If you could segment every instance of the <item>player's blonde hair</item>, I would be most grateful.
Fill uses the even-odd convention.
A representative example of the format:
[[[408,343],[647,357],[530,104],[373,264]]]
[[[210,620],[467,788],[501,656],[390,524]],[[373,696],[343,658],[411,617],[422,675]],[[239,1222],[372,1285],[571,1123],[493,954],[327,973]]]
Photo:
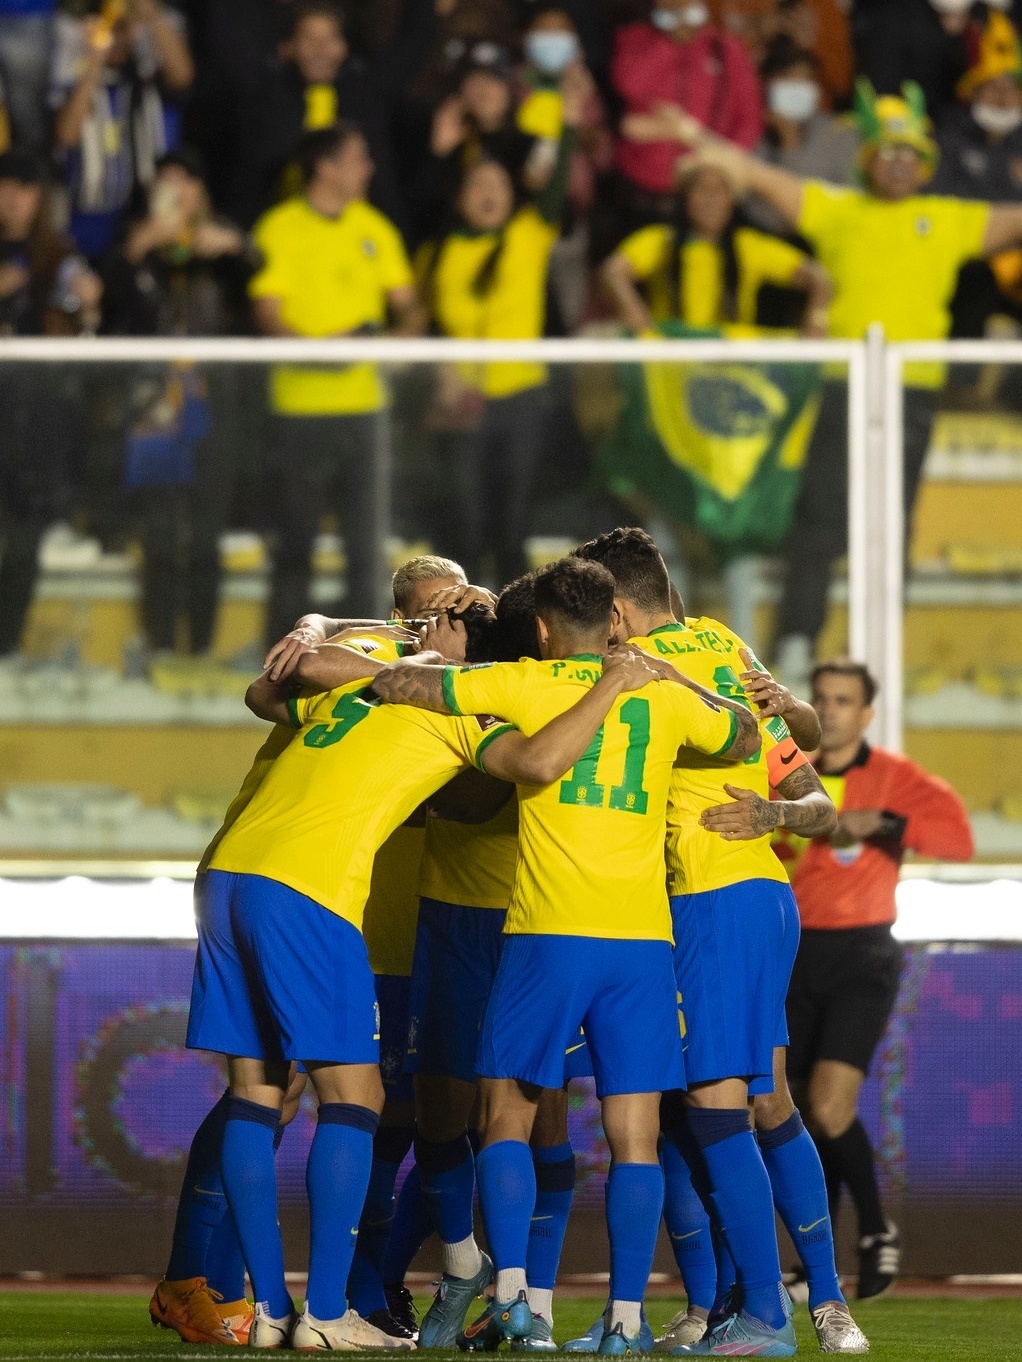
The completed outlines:
[[[452,576],[462,583],[468,583],[462,566],[453,560],[436,555],[420,555],[401,565],[394,574],[392,580],[392,589],[395,609],[405,611],[411,601],[413,585]]]

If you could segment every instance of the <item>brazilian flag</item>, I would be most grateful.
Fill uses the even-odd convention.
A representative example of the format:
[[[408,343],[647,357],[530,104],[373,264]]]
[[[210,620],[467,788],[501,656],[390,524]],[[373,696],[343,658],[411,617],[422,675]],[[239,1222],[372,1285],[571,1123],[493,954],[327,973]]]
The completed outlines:
[[[641,493],[674,521],[701,531],[724,560],[743,553],[774,552],[782,545],[790,525],[806,452],[818,413],[821,381],[818,364],[671,362],[620,366],[624,402],[618,420],[602,444],[597,465],[605,485],[622,497]],[[665,337],[717,338],[734,332],[698,330],[677,322],[664,322],[657,328]]]

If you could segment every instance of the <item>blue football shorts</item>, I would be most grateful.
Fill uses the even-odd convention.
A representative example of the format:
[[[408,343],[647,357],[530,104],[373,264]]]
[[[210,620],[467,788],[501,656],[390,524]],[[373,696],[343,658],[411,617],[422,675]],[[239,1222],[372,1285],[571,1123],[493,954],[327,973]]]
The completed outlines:
[[[197,951],[186,1044],[192,1048],[273,1061],[297,1060],[354,1063],[379,1063],[379,1012],[364,939],[356,927],[322,905],[275,880],[260,876],[211,870],[196,880]]]
[[[598,1096],[663,1091],[684,1086],[679,1017],[670,943],[561,935],[517,934],[508,935],[484,1019],[476,1061],[477,1074],[490,1078],[511,1078],[551,1089],[564,1085],[566,1060],[583,1026]]]
[[[675,939],[674,966],[684,1025],[684,1060],[687,1085],[729,1078],[748,1078],[750,1095],[773,1092],[773,1048],[788,1045],[785,1000],[799,939],[799,918],[794,896],[788,883],[757,877],[715,890],[672,897],[671,907]]]
[[[475,1057],[481,1025],[504,945],[504,911],[455,905],[425,897],[421,898],[410,983],[406,1067],[407,1072],[458,1078],[470,1083],[475,1080]]]

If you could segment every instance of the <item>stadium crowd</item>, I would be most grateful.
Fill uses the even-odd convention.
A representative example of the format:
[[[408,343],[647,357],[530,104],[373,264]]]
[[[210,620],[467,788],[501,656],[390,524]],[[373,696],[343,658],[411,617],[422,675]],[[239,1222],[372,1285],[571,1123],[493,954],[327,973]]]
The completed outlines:
[[[876,321],[895,339],[981,335],[993,320],[1022,314],[1022,59],[1011,0],[600,0],[96,0],[0,0],[0,332],[6,335],[307,336],[440,335],[481,340],[573,334],[603,318],[639,335],[672,321],[697,330],[784,329],[815,337],[859,337]],[[367,606],[371,489],[356,470],[386,424],[388,396],[368,364],[340,371],[277,369],[269,375],[152,367],[127,382],[18,372],[0,393],[0,501],[3,513],[0,658],[17,654],[46,525],[75,513],[108,539],[130,518],[145,553],[142,618],[151,649],[173,649],[184,617],[191,653],[209,649],[219,577],[217,539],[227,524],[253,517],[246,490],[257,484],[255,517],[275,544],[267,639],[279,635],[306,596],[313,540],[323,510],[336,511],[346,543],[351,608]],[[480,365],[439,368],[421,415],[454,504],[439,532],[475,578],[500,583],[520,573],[532,499],[559,454],[541,452],[567,399],[541,365]],[[824,615],[829,565],[843,543],[845,393],[828,383],[792,529],[775,652],[786,672],[803,675]],[[910,513],[942,375],[933,367],[907,376],[905,507]]]

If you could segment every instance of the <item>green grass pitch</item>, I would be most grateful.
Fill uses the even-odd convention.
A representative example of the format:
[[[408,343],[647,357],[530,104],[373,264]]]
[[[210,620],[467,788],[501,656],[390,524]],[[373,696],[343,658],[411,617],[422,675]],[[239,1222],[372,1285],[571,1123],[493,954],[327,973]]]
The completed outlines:
[[[191,1346],[179,1342],[174,1334],[150,1326],[146,1297],[72,1293],[0,1292],[0,1358],[7,1362],[37,1362],[42,1359],[164,1359],[168,1362],[195,1362],[215,1358],[223,1362],[226,1350]],[[901,1299],[895,1298],[853,1306],[855,1315],[871,1340],[871,1356],[878,1362],[980,1362],[1017,1362],[1022,1353],[1022,1300]],[[560,1342],[585,1330],[602,1307],[603,1298],[555,1300],[557,1337]],[[819,1356],[808,1313],[802,1306],[795,1312],[801,1357]],[[648,1306],[653,1327],[661,1325],[678,1307],[679,1301],[655,1297]]]

